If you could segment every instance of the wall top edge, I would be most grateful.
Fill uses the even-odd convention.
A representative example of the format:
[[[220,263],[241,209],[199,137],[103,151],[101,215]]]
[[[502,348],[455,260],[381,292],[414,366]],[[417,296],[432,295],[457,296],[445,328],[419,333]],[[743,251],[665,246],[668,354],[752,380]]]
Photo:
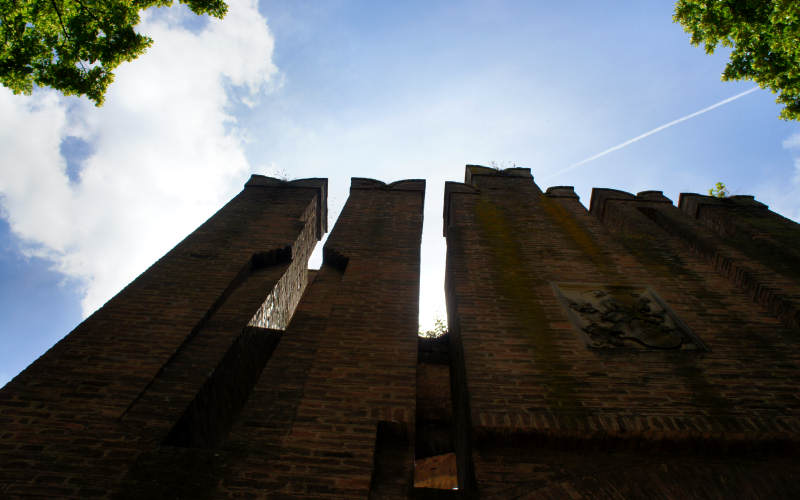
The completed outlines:
[[[727,207],[731,208],[736,207],[746,207],[767,210],[769,206],[757,200],[751,195],[735,195],[723,198],[695,193],[680,193],[678,207],[684,212],[696,218],[701,206],[707,206]]]
[[[251,187],[255,186],[266,187],[279,187],[283,186],[288,187],[303,187],[322,188],[327,190],[328,178],[305,178],[290,180],[276,178],[259,174],[252,174],[248,181],[245,183],[245,187]]]
[[[476,176],[492,176],[509,177],[532,178],[531,172],[529,168],[514,167],[503,169],[502,170],[484,166],[467,164],[465,167],[465,183],[470,184],[472,183],[472,178]]]
[[[385,182],[370,178],[353,177],[351,180],[351,184],[350,189],[381,189],[388,190],[411,191],[425,192],[426,181],[423,179],[407,179],[395,181],[387,184]]]
[[[479,193],[480,189],[472,185],[460,182],[454,181],[445,181],[445,197],[447,197],[450,193],[454,192],[473,193]]]
[[[562,198],[570,198],[579,199],[578,195],[574,192],[574,186],[552,186],[548,187],[544,195],[549,197]]]
[[[443,236],[447,237],[447,229],[450,224],[450,203],[452,193],[478,194],[481,191],[476,187],[472,185],[464,183],[452,181],[446,181],[445,184],[443,210]]]
[[[648,190],[644,191],[641,191],[636,194],[636,200],[668,203],[672,204],[672,200],[664,195],[663,191],[657,190]]]
[[[316,236],[318,241],[328,231],[327,220],[327,208],[328,178],[304,178],[292,180],[284,180],[257,174],[252,174],[250,178],[245,185],[244,188],[257,187],[292,188],[301,188],[314,189],[318,190],[319,194],[317,198],[317,223]]]
[[[593,188],[591,195],[589,212],[598,216],[601,217],[605,207],[605,203],[609,200],[634,200],[637,198],[631,193],[620,190],[608,188]]]

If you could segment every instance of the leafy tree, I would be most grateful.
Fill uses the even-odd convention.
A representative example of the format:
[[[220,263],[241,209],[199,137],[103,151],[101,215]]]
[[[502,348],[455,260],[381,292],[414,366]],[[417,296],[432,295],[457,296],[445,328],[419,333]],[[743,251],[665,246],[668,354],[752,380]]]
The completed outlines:
[[[423,331],[419,331],[418,336],[429,339],[436,338],[440,337],[448,333],[447,324],[442,319],[438,318],[434,320],[434,325],[433,329]]]
[[[0,0],[0,82],[17,94],[21,93],[30,94],[34,84],[53,87],[68,95],[85,95],[98,106],[102,105],[107,87],[114,79],[113,71],[121,62],[134,60],[152,44],[152,39],[135,31],[134,26],[140,21],[139,12],[145,8],[169,6],[174,0]],[[221,19],[228,10],[223,0],[181,0],[197,15],[207,14]]]
[[[706,53],[713,53],[718,44],[733,49],[728,63],[722,75],[722,81],[748,79],[758,82],[761,88],[769,88],[780,96],[775,101],[785,105],[779,116],[787,120],[800,120],[800,2],[796,0],[677,0],[673,20],[680,23],[686,32],[691,33],[691,43],[696,46],[704,43]]]
[[[722,198],[728,197],[729,193],[725,184],[721,182],[717,182],[713,188],[709,189],[708,194],[715,197]]]

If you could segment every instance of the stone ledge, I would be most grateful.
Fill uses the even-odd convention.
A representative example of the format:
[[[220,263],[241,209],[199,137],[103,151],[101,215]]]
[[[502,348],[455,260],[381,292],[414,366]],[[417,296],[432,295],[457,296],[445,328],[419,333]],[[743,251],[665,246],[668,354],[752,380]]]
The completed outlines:
[[[579,199],[578,195],[574,191],[574,186],[553,186],[548,188],[544,194],[549,197],[558,198],[570,198]]]

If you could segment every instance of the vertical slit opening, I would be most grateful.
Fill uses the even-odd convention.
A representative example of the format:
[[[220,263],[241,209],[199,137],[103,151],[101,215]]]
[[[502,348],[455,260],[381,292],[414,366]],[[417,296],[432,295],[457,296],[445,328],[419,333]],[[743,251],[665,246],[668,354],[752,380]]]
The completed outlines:
[[[374,462],[368,499],[373,500],[404,498],[408,497],[412,476],[408,430],[405,425],[399,422],[379,421],[377,427],[374,454]]]
[[[442,336],[418,337],[418,345],[416,418],[414,484],[415,491],[421,494],[425,490],[458,490],[457,462],[453,428],[453,414],[450,375],[449,335],[445,332]]]

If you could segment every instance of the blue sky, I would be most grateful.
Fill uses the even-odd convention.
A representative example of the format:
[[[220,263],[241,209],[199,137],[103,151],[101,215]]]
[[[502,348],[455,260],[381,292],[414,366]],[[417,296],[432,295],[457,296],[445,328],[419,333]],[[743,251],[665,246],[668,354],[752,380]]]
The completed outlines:
[[[737,194],[752,194],[785,216],[800,220],[800,125],[778,120],[779,109],[769,91],[758,90],[564,172],[568,167],[645,133],[752,88],[753,82],[720,82],[726,52],[710,56],[688,43],[688,35],[671,21],[672,5],[665,1],[573,2],[409,2],[233,0],[224,22],[193,16],[182,6],[146,13],[139,29],[156,39],[148,54],[120,68],[102,110],[81,99],[65,98],[47,89],[17,97],[0,87],[0,324],[0,384],[5,383],[237,193],[250,173],[296,177],[329,177],[331,221],[342,208],[352,175],[388,180],[427,178],[420,319],[423,327],[444,314],[441,209],[444,180],[462,180],[464,163],[529,166],[540,186],[573,185],[586,206],[593,186],[629,190],[661,189],[676,202],[679,192],[702,192],[722,180]]]

